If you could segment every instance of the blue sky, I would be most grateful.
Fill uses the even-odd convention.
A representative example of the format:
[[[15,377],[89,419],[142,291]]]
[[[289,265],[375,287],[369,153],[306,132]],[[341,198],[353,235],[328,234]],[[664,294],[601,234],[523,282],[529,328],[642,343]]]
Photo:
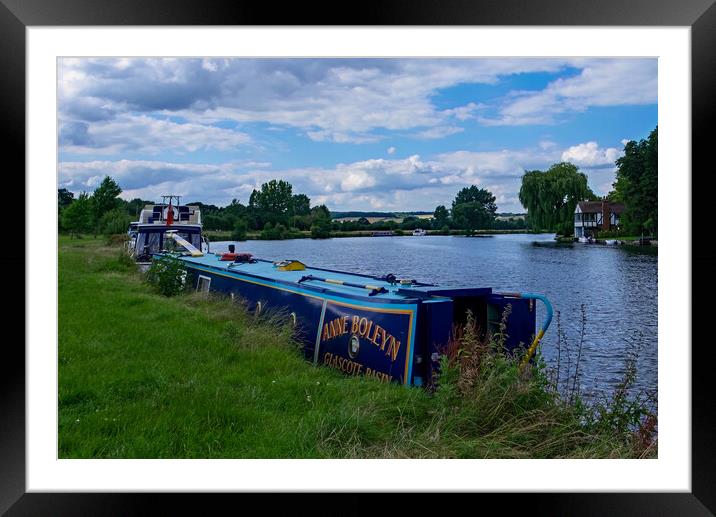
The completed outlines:
[[[482,59],[214,59],[66,58],[60,60],[58,90],[59,145],[59,185],[76,193],[93,190],[107,173],[119,181],[125,200],[136,197],[151,200],[167,193],[183,195],[185,200],[225,205],[235,197],[245,204],[252,189],[272,178],[288,180],[316,204],[325,203],[331,210],[432,210],[439,204],[449,205],[458,190],[473,184],[490,190],[496,195],[499,211],[523,211],[517,196],[523,170],[544,169],[559,161],[571,161],[588,175],[590,185],[597,194],[607,194],[614,180],[615,160],[622,154],[624,142],[644,138],[657,124],[657,59]]]

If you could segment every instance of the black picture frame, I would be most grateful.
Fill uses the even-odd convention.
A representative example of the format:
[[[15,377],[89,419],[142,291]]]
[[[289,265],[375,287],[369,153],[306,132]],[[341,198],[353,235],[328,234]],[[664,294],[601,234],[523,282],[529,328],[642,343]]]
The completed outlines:
[[[703,342],[697,339],[696,327],[704,329],[711,311],[706,295],[713,289],[716,254],[708,244],[696,246],[708,233],[706,212],[713,204],[708,186],[702,184],[714,175],[707,128],[713,119],[716,87],[716,7],[713,0],[634,0],[627,2],[615,0],[534,0],[464,0],[445,2],[422,0],[395,0],[351,5],[337,2],[331,4],[288,2],[278,7],[269,3],[218,0],[210,3],[193,0],[134,0],[119,2],[91,0],[0,0],[0,105],[2,116],[2,146],[7,163],[11,156],[16,171],[25,168],[25,30],[27,26],[158,25],[451,25],[691,26],[692,41],[692,172],[692,207],[670,207],[682,217],[692,216],[692,278],[699,278],[699,289],[692,291],[692,300],[681,300],[692,305],[692,329],[684,329],[684,342],[667,344],[692,350],[692,491],[688,493],[575,494],[511,494],[479,496],[501,505],[509,498],[510,510],[524,509],[532,514],[569,515],[707,515],[716,513],[716,458],[714,405],[708,380],[712,376],[713,342],[705,332]],[[25,354],[22,339],[6,339],[0,366],[0,511],[9,515],[120,514],[147,513],[150,504],[161,503],[164,514],[185,507],[184,497],[137,494],[97,494],[25,493]],[[30,253],[41,252],[42,243],[25,234],[24,221],[20,229],[13,223],[13,235],[22,235],[24,247],[13,241],[18,252],[1,258],[9,278],[5,288],[14,293],[24,293],[24,278],[16,272],[33,273],[25,268],[23,249]],[[5,311],[7,322],[24,320],[24,305],[12,294],[13,302]],[[25,199],[24,178],[17,174],[10,189],[13,199]],[[365,496],[348,495],[341,505],[345,509],[367,504]],[[265,499],[260,504],[268,510]],[[417,496],[413,501],[423,504]]]

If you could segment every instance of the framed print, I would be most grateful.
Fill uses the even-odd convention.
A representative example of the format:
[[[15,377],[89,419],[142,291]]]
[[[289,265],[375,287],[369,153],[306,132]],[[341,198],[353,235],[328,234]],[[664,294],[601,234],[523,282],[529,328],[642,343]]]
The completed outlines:
[[[710,342],[693,331],[708,321],[714,255],[708,246],[707,186],[691,187],[710,177],[705,126],[711,121],[716,70],[716,9],[710,1],[603,3],[569,1],[417,3],[389,2],[348,15],[291,5],[282,10],[229,1],[208,8],[195,2],[102,3],[0,0],[5,150],[18,164],[8,175],[25,195],[25,211],[8,204],[6,264],[12,293],[24,292],[25,326],[25,347],[8,344],[3,364],[1,509],[11,515],[104,510],[140,511],[148,499],[132,492],[344,492],[356,506],[371,492],[471,492],[543,513],[706,514],[716,512],[712,405],[709,394]],[[619,397],[636,385],[645,398]],[[509,406],[516,415],[492,417]],[[294,345],[293,356],[274,343]]]

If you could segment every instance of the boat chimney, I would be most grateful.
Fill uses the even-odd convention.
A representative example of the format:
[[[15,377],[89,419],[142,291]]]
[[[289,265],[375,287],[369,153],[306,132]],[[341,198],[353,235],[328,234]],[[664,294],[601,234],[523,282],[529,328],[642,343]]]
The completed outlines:
[[[234,253],[235,251],[235,245],[233,244],[229,244],[228,247],[229,253]]]

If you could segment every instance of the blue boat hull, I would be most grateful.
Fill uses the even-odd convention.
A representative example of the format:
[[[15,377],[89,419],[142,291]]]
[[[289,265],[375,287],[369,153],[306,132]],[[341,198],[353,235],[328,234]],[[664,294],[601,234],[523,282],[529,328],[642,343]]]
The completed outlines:
[[[446,289],[435,287],[409,290],[398,300],[375,297],[343,295],[331,289],[323,289],[230,271],[222,267],[212,267],[185,259],[185,264],[189,273],[189,281],[194,288],[224,293],[243,301],[250,312],[278,311],[293,325],[307,359],[317,365],[324,365],[351,375],[365,375],[387,382],[414,385],[430,383],[438,367],[438,359],[450,339],[455,325],[464,323],[467,310],[471,310],[479,328],[486,332],[496,332],[504,310],[510,306],[505,346],[508,350],[529,345],[535,334],[535,301],[493,293],[490,288]]]

